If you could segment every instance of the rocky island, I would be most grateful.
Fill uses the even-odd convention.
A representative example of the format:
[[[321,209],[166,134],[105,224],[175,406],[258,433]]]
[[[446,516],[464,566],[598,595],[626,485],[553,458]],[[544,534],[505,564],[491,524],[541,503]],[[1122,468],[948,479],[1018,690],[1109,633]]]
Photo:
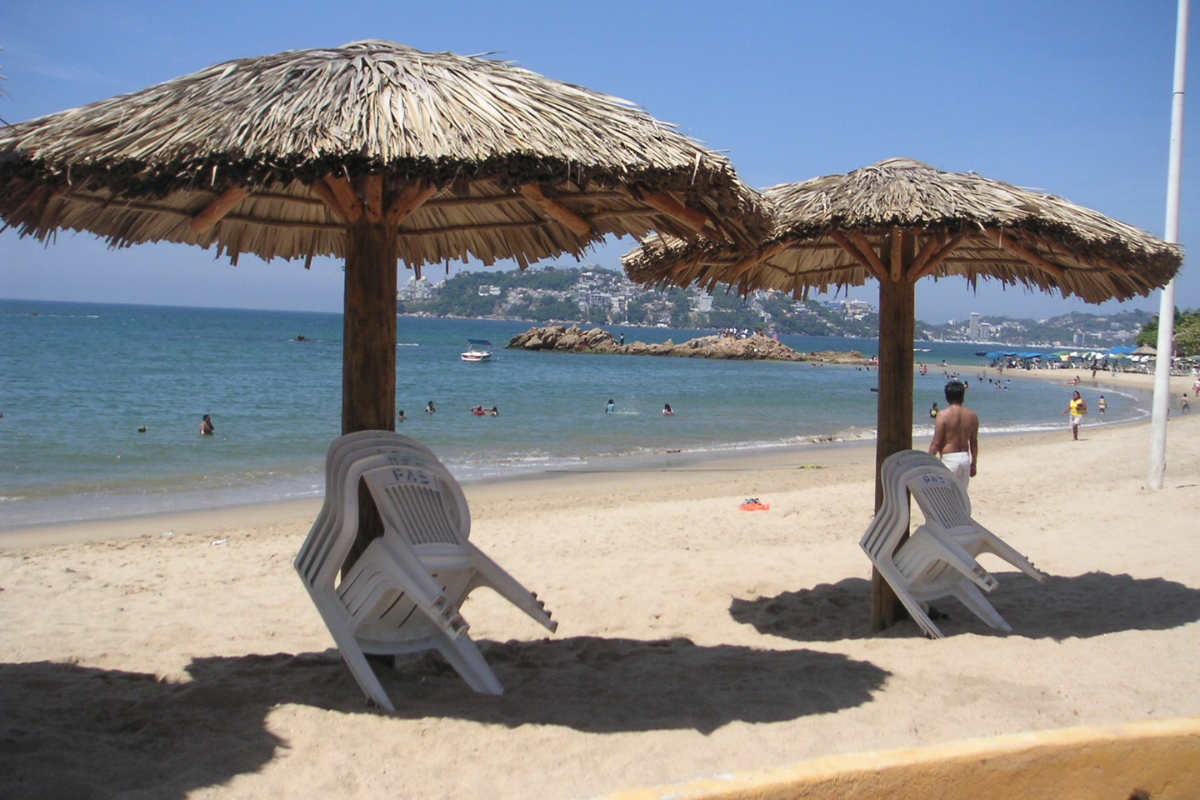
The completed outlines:
[[[600,328],[595,328],[585,331],[576,326],[547,326],[534,328],[511,339],[505,349],[544,350],[599,354],[663,356],[741,360],[764,360],[831,363],[855,365],[870,365],[871,361],[857,351],[845,352],[826,351],[803,354],[769,337],[758,335],[742,338],[714,336],[702,337],[678,344],[669,341],[659,344],[636,342],[621,345],[612,335]]]

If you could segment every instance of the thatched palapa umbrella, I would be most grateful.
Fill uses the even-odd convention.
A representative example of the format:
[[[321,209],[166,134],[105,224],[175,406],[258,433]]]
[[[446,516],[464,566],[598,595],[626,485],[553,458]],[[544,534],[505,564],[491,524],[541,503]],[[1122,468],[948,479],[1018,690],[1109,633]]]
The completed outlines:
[[[91,231],[117,247],[161,240],[213,247],[236,263],[242,253],[289,259],[332,255],[345,258],[343,430],[394,429],[397,259],[418,271],[425,264],[474,257],[486,264],[512,257],[521,265],[566,253],[577,255],[609,234],[644,236],[655,231],[690,240],[697,235],[748,243],[761,233],[766,216],[754,193],[739,183],[729,162],[622,100],[554,81],[505,63],[443,53],[433,55],[388,42],[364,41],[336,49],[297,51],[221,64],[145,90],[0,129],[0,220],[43,241],[60,229]]]
[[[876,509],[883,498],[877,468],[887,456],[912,447],[915,285],[921,278],[960,275],[974,285],[981,278],[1084,299],[1093,303],[1144,295],[1166,284],[1182,264],[1181,250],[1144,232],[1061,199],[970,174],[946,173],[910,159],[892,159],[843,175],[833,175],[764,190],[775,216],[771,232],[752,249],[655,237],[623,260],[630,278],[644,284],[702,285],[711,291],[724,282],[744,293],[767,288],[805,298],[810,290],[862,285],[872,278],[880,282],[880,324],[878,394]],[[890,593],[876,575],[872,617],[876,628],[891,623]]]

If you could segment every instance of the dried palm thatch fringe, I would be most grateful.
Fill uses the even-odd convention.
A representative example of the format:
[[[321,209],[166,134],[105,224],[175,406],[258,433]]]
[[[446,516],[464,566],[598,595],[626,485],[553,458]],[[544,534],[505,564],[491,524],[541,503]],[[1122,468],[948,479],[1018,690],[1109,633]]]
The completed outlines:
[[[642,237],[654,231],[692,239],[697,211],[709,236],[750,244],[765,231],[766,213],[758,195],[740,183],[728,161],[622,100],[554,81],[506,63],[446,54],[430,54],[388,42],[364,41],[336,49],[301,51],[229,62],[145,90],[0,129],[0,220],[43,241],[57,229],[91,230],[116,247],[161,240],[218,247],[218,254],[311,259],[315,255],[344,256],[346,213],[380,218],[390,197],[412,201],[399,228],[400,257],[411,266],[473,256],[488,264],[511,256],[527,262],[568,252],[576,255],[609,233]],[[663,213],[663,201],[686,209],[687,215]]]
[[[843,175],[833,175],[764,190],[775,216],[770,233],[751,249],[655,236],[622,259],[629,277],[642,284],[700,285],[710,290],[727,283],[743,293],[758,289],[775,289],[802,299],[810,291],[861,285],[891,264],[892,241],[911,255],[906,279],[960,275],[974,285],[982,278],[1054,292],[1094,302],[1144,295],[1166,284],[1183,262],[1181,250],[1140,230],[1064,200],[970,174],[946,173],[910,159],[892,159]]]

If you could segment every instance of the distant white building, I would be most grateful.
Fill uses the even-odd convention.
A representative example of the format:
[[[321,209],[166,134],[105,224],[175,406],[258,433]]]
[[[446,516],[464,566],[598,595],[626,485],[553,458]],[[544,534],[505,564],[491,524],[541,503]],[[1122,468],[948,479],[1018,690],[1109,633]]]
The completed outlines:
[[[440,287],[430,283],[427,278],[420,278],[412,277],[397,290],[397,299],[401,301],[423,301],[430,300],[436,297]]]
[[[874,305],[866,301],[858,300],[832,300],[826,302],[824,305],[832,310],[840,311],[848,315],[864,315],[874,313],[875,309]]]
[[[478,296],[499,296],[501,293],[501,287],[494,285],[481,284],[478,288]]]
[[[969,319],[969,328],[968,333],[969,339],[976,341],[980,339],[980,314],[977,312],[971,312]]]

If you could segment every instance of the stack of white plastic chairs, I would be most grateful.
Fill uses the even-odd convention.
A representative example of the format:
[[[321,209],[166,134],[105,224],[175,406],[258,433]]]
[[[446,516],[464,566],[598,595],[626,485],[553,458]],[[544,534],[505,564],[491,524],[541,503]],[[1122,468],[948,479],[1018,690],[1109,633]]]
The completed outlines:
[[[365,655],[395,655],[430,649],[437,649],[476,692],[498,695],[504,691],[469,635],[459,609],[469,592],[480,586],[490,587],[552,632],[558,627],[535,596],[469,541],[470,515],[461,487],[429,449],[412,439],[387,431],[364,431],[340,437],[331,444],[326,459],[326,500],[296,559],[294,565],[349,668],[368,698],[386,710],[395,710]],[[372,541],[339,582],[338,578],[355,540],[358,526],[360,480],[365,483],[382,517],[385,535]]]
[[[926,612],[925,605],[937,599],[954,596],[991,627],[1006,631],[1013,630],[982,594],[998,587],[997,581],[975,558],[982,553],[991,553],[1010,563],[1041,583],[1047,579],[1029,560],[971,518],[970,502],[966,491],[939,459],[925,452],[910,449],[891,456],[882,464],[883,504],[859,543],[911,616],[930,638],[943,638],[943,634]],[[927,520],[904,541],[910,523],[909,491]]]

